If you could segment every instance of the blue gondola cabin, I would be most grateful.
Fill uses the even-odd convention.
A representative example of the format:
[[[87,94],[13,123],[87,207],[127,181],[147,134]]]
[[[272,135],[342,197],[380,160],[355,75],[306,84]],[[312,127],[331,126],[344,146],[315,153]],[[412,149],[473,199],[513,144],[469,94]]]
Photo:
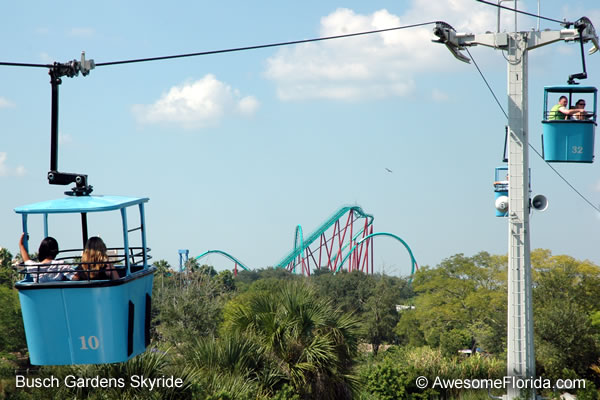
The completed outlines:
[[[594,156],[594,146],[596,119],[597,91],[596,87],[570,85],[572,86],[550,86],[544,88],[544,118],[542,122],[543,130],[542,143],[543,153],[545,161],[554,162],[592,163]],[[566,107],[571,114],[567,115],[560,111],[559,107]],[[566,96],[566,100],[561,100],[562,96]]]
[[[81,214],[83,242],[87,240],[87,213],[120,213],[122,224],[122,247],[110,248],[109,268],[117,273],[113,276],[96,279],[42,281],[43,268],[30,267],[22,271],[24,278],[15,284],[19,294],[31,364],[37,365],[98,364],[125,361],[144,351],[149,343],[153,275],[155,268],[148,265],[149,249],[146,245],[144,205],[149,199],[113,196],[69,196],[68,197],[19,207],[14,210],[22,216],[24,244],[27,249],[28,217],[35,214],[42,216],[44,237],[48,236],[48,216],[56,214],[59,219],[61,214]],[[71,266],[73,271],[80,270],[82,249],[60,251],[55,260],[65,266]],[[140,227],[129,228],[127,211],[131,208],[138,210]],[[130,246],[133,242],[142,244],[136,247]]]
[[[496,167],[495,170],[494,188],[496,215],[498,217],[503,217],[507,216],[508,210],[508,188],[509,184],[508,177],[508,166],[503,166],[501,167]]]

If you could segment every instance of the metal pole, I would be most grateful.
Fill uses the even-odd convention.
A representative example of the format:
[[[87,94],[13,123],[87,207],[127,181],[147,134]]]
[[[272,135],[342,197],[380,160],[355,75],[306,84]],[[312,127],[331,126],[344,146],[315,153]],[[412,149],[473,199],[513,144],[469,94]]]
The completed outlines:
[[[575,30],[516,32],[517,18],[515,12],[515,32],[506,34],[458,34],[451,26],[444,22],[438,22],[434,31],[440,42],[445,44],[457,59],[468,62],[469,58],[459,52],[465,46],[471,46],[479,44],[508,51],[508,168],[509,172],[508,253],[507,362],[507,375],[520,379],[531,379],[535,377],[535,364],[533,334],[533,320],[529,214],[530,208],[529,190],[528,115],[528,52],[533,49],[560,41],[576,40],[585,41],[593,41],[597,49],[599,40],[589,19],[584,17],[580,21],[584,26]],[[520,397],[520,390],[510,386],[504,398],[509,399]],[[529,394],[535,394],[532,388]]]
[[[88,230],[87,217],[87,213],[81,213],[82,234],[83,249],[84,248],[85,248],[88,238]]]
[[[51,78],[51,148],[50,171],[58,171],[58,136],[59,92],[59,86],[62,82],[58,76],[54,69],[50,69],[49,74]]]
[[[518,31],[517,26],[517,17],[518,13],[515,11],[514,13],[515,23],[514,32],[516,32]],[[517,9],[517,0],[514,0],[514,10],[518,10]]]
[[[508,334],[507,375],[522,378],[531,378],[535,376],[535,366],[533,336],[533,320],[531,282],[529,211],[529,181],[527,92],[528,70],[527,33],[510,33],[508,57],[508,108],[509,142],[508,162],[509,178],[509,205],[508,228],[509,243],[508,266]],[[508,388],[507,399],[513,399],[520,396],[520,389]]]

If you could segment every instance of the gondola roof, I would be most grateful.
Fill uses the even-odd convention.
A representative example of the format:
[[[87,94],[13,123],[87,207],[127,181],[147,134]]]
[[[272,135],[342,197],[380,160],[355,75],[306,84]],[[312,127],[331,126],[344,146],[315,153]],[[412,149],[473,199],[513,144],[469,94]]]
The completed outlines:
[[[14,209],[15,212],[21,214],[44,214],[73,213],[98,212],[116,210],[138,204],[148,202],[148,198],[143,198],[119,196],[105,196],[97,195],[95,196],[69,196],[64,198],[53,200],[49,200],[22,206]]]

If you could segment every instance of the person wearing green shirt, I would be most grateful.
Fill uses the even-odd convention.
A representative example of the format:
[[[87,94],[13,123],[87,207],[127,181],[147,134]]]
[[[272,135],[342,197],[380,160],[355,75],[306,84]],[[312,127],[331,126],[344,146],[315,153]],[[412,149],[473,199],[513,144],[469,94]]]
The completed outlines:
[[[548,120],[566,120],[571,116],[582,111],[579,109],[568,109],[567,107],[568,101],[567,97],[563,95],[559,99],[558,104],[552,107],[548,114]]]

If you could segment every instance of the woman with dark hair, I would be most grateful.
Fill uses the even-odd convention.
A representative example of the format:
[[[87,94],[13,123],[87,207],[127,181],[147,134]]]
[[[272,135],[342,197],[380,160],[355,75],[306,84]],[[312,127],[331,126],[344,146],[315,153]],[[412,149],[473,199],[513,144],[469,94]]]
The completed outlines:
[[[114,270],[108,271],[106,269],[111,267],[107,253],[106,245],[100,237],[94,236],[87,240],[81,259],[81,265],[78,272],[72,277],[72,280],[94,280],[119,279],[118,273]]]
[[[52,237],[45,237],[40,244],[38,251],[38,262],[31,260],[28,253],[25,248],[24,243],[25,234],[23,233],[20,239],[19,244],[21,256],[26,267],[27,272],[33,276],[33,281],[41,283],[51,281],[69,280],[72,275],[70,266],[66,265],[60,260],[54,260],[59,252],[58,242]]]

